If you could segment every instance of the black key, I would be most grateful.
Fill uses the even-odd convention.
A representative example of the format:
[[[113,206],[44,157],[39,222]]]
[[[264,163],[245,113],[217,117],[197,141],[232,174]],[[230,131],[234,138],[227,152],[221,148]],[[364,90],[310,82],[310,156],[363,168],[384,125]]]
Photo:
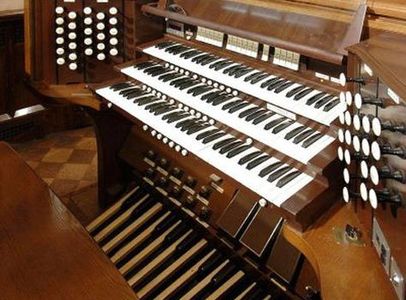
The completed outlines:
[[[172,111],[178,108],[176,106],[172,106],[170,105],[166,107],[159,110],[156,110],[154,114],[155,115],[159,115],[167,113]]]
[[[137,91],[135,91],[128,95],[127,96],[126,98],[129,100],[139,97],[146,94],[145,93],[145,92],[141,90]]]
[[[145,107],[145,110],[150,110],[156,108],[165,104],[166,104],[168,103],[164,101],[162,102],[161,102],[149,104]]]
[[[213,256],[212,256],[201,265],[199,269],[199,273],[205,274],[215,267],[218,264],[223,261],[223,257],[222,257],[221,253],[215,253],[213,258]]]
[[[126,82],[124,83],[118,83],[111,86],[109,88],[113,90],[114,91],[116,91],[131,87],[132,86],[134,85],[131,84]]]
[[[257,78],[252,79],[250,83],[254,85],[255,84],[263,80],[269,76],[269,75],[265,73],[266,74],[263,74],[259,76],[255,77]]]
[[[235,266],[230,263],[229,263],[223,267],[212,279],[212,283],[216,285],[217,286],[221,284],[226,280],[231,277],[235,272],[236,274],[237,269]]]
[[[192,81],[182,84],[179,88],[181,90],[185,90],[183,89],[189,88],[199,83],[198,81],[192,80]]]
[[[211,54],[207,54],[207,55],[202,57],[202,56],[197,59],[195,63],[200,65],[206,61],[212,59],[212,55]]]
[[[208,93],[204,95],[199,99],[203,100],[207,100],[211,97],[216,97],[222,93],[222,91],[218,90],[210,93]]]
[[[193,128],[197,125],[199,125],[199,123],[195,120],[190,121],[192,122],[187,122],[180,128],[182,132],[188,131],[188,130]]]
[[[292,139],[294,137],[304,131],[307,127],[305,126],[301,126],[289,132],[285,135],[285,139],[288,140]]]
[[[223,74],[228,74],[234,70],[241,68],[241,65],[234,65],[230,67],[225,69],[223,72]]]
[[[227,154],[227,158],[232,158],[236,156],[237,155],[238,155],[251,148],[251,146],[249,145],[243,145],[239,147],[235,149],[234,149]]]
[[[327,104],[324,108],[323,111],[328,112],[340,103],[340,100],[337,98]]]
[[[135,96],[133,98],[137,97],[137,95],[140,96],[144,94],[144,92],[142,90],[138,89],[130,89],[132,90],[127,90],[126,92],[122,94],[122,96],[128,99],[130,99],[134,94]]]
[[[306,101],[306,105],[311,105],[318,101],[319,100],[327,94],[323,92],[321,92],[313,96]]]
[[[245,69],[240,71],[236,73],[234,77],[236,78],[240,78],[253,70],[254,69],[248,68]]]
[[[191,79],[189,78],[180,78],[175,80],[174,80],[169,83],[171,84],[169,85],[174,86],[185,82]]]
[[[149,96],[145,97],[141,97],[134,100],[133,103],[135,104],[137,103],[139,107],[140,106],[146,105],[160,100],[161,99],[154,97],[156,96]]]
[[[281,177],[293,169],[293,167],[289,166],[287,166],[279,169],[269,176],[267,180],[268,182],[272,182]]]
[[[204,123],[206,124],[201,124],[197,126],[195,126],[189,129],[187,132],[188,135],[194,134],[211,126],[209,123]]]
[[[199,90],[194,92],[193,95],[194,96],[198,96],[209,91],[213,89],[213,88],[209,86],[205,86],[204,88],[200,89]]]
[[[173,80],[182,76],[184,75],[176,73],[170,73],[172,74],[167,74],[163,75],[160,77],[158,77],[158,79],[164,82],[167,82]]]
[[[144,71],[143,72],[147,74],[153,73],[154,72],[158,70],[159,71],[164,70],[162,69],[166,69],[162,66],[160,65],[156,65],[158,66],[154,66],[149,68],[144,69]]]
[[[239,110],[243,109],[244,108],[250,104],[249,102],[245,102],[238,104],[238,105],[231,108],[230,108],[228,112],[231,114],[238,111]]]
[[[225,63],[229,61],[226,59],[219,61],[214,63],[209,66],[210,69],[216,68],[218,66],[223,65],[221,64]]]
[[[314,133],[314,130],[313,129],[309,129],[305,131],[294,138],[293,141],[294,144],[298,144],[305,140],[307,138],[312,134]]]
[[[174,117],[184,113],[183,111],[176,111],[178,112],[169,113],[171,114],[167,114],[161,118],[163,119],[161,120],[166,120],[172,117]]]
[[[280,93],[288,88],[294,84],[294,82],[289,82],[285,83],[280,86],[276,89],[275,90],[274,92],[278,94],[279,93]]]
[[[215,71],[220,71],[220,70],[225,68],[230,65],[234,63],[233,61],[228,61],[226,62],[225,62],[219,65],[214,68]]]
[[[251,153],[241,158],[238,163],[239,165],[243,165],[248,162],[256,158],[262,154],[264,152],[260,151],[256,151],[256,152]]]
[[[276,162],[268,166],[262,170],[260,171],[259,176],[262,178],[266,176],[275,171],[283,165],[285,163],[280,162]]]
[[[282,79],[280,80],[276,82],[275,82],[267,87],[267,90],[270,91],[271,91],[278,88],[283,85],[283,84],[287,82],[287,80],[286,79]]]
[[[217,97],[212,103],[213,106],[217,106],[233,98],[233,96],[229,95],[222,95],[218,97]]]
[[[161,104],[156,103],[158,104],[157,105],[152,107],[153,108],[151,108],[148,110],[152,113],[155,113],[156,111],[169,106],[169,104],[165,102]],[[150,104],[151,106],[154,104]]]
[[[297,94],[306,88],[306,86],[302,85],[303,86],[299,86],[289,91],[286,95],[287,98],[290,98]]]
[[[258,107],[254,107],[249,109],[248,109],[240,113],[238,117],[240,118],[244,118],[256,112],[262,108]]]
[[[195,63],[196,62],[197,62],[201,59],[205,58],[209,55],[207,54],[201,54],[203,55],[195,56],[191,61]]]
[[[221,91],[216,94],[218,95],[212,95],[209,97],[208,97],[206,102],[209,103],[211,103],[218,98],[223,96],[227,96],[228,94],[224,92],[221,92]]]
[[[276,185],[278,188],[282,188],[283,187],[293,180],[298,177],[301,173],[300,171],[295,171],[286,175],[279,180]]]
[[[277,119],[276,119],[272,121],[265,125],[264,129],[266,130],[270,130],[272,128],[276,126],[282,122],[283,122],[288,119],[286,117],[282,117]]]
[[[226,104],[222,107],[222,110],[227,110],[239,104],[245,102],[242,100],[235,100],[237,101],[233,101]]]
[[[176,221],[176,216],[175,214],[171,214],[168,218],[166,218],[157,225],[154,229],[154,233],[159,234],[159,233],[163,233],[168,227]]]
[[[205,144],[206,144],[213,141],[226,135],[226,133],[224,132],[221,132],[217,133],[205,138],[206,139],[203,139],[202,143]]]
[[[266,296],[266,294],[264,290],[258,287],[255,287],[253,291],[250,291],[248,295],[245,298],[244,296],[244,300],[253,300],[264,299]]]
[[[267,88],[267,87],[275,82],[276,82],[281,79],[279,78],[281,77],[275,77],[273,78],[268,80],[264,82],[259,86],[262,88]]]
[[[141,70],[152,66],[156,64],[155,62],[150,62],[150,61],[148,62],[144,62],[134,65],[134,68]]]
[[[213,56],[200,63],[203,66],[205,66],[219,59],[221,57],[215,56]]]
[[[257,118],[266,114],[267,112],[267,110],[261,109],[251,114],[246,117],[246,121],[250,122],[251,121]]]
[[[196,140],[200,140],[205,138],[211,135],[218,133],[221,130],[219,129],[211,129],[213,130],[206,131],[200,134],[196,137]]]
[[[188,59],[194,56],[201,54],[202,52],[197,50],[193,50],[191,51],[182,53],[180,56],[181,57],[187,59]]]
[[[328,96],[327,96],[316,102],[316,103],[314,107],[317,109],[321,108],[323,106],[333,99],[336,96],[330,95]]]
[[[273,134],[277,134],[290,126],[296,122],[292,121],[289,121],[287,122],[286,122],[275,127],[272,131]]]
[[[324,136],[322,133],[318,133],[310,137],[306,140],[303,142],[302,146],[303,148],[307,148],[313,144]]]
[[[263,122],[268,119],[275,114],[273,113],[268,113],[266,114],[265,114],[255,119],[253,122],[254,125],[257,125]]]
[[[119,95],[123,95],[124,96],[128,93],[130,93],[134,91],[138,91],[139,89],[140,88],[132,87],[134,88],[130,88],[123,90],[122,89],[119,93]]]
[[[221,148],[220,153],[220,154],[224,154],[244,144],[244,142],[240,141],[236,141],[238,142],[234,142],[225,146]]]
[[[267,155],[263,155],[265,156],[262,156],[254,160],[247,164],[246,169],[250,170],[256,167],[270,159],[271,158]]]
[[[203,85],[199,85],[201,86],[197,86],[192,88],[187,91],[188,94],[191,94],[195,92],[195,91],[199,91],[199,90],[204,88],[207,86]]]
[[[165,53],[166,52],[172,53],[172,52],[182,46],[180,45],[174,45],[172,46],[168,47],[165,49]]]
[[[244,79],[245,82],[248,82],[254,79],[259,76],[264,74],[263,72],[259,71],[257,72],[256,72],[250,75],[245,78]]]
[[[180,128],[184,126],[195,122],[198,119],[189,119],[182,121],[178,122],[175,126],[176,128]]]
[[[212,150],[217,150],[231,143],[236,141],[238,139],[234,138],[228,138],[226,139],[221,141],[216,143],[217,144],[214,144],[212,148],[214,149]]]
[[[190,114],[186,113],[182,114],[181,114],[167,119],[167,123],[170,124],[185,118],[188,117],[190,117]]]
[[[294,96],[294,100],[297,101],[301,99],[311,93],[314,89],[312,88],[306,88],[306,89],[300,92]]]
[[[236,75],[241,71],[245,70],[247,67],[242,65],[234,69],[230,72],[229,71],[229,76],[234,76]]]
[[[172,70],[168,69],[164,68],[166,69],[158,70],[150,74],[152,77],[155,77],[161,74],[166,74]]]
[[[166,42],[162,42],[155,45],[154,47],[161,49],[167,48],[168,47],[174,44],[176,42],[168,41],[164,41]]]

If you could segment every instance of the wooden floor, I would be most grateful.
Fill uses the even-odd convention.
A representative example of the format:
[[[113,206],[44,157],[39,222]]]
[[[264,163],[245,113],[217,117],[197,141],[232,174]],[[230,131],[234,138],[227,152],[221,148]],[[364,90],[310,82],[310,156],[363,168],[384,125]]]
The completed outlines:
[[[79,220],[85,226],[98,215],[99,211],[97,205],[97,151],[95,134],[92,126],[86,128],[61,132],[52,134],[42,139],[19,144],[12,144],[12,146],[21,156],[61,199]]]

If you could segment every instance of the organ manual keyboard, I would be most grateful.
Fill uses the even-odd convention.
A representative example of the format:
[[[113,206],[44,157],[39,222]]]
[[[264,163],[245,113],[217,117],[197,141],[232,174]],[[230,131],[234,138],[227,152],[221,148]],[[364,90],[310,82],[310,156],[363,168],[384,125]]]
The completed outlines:
[[[369,238],[369,230],[360,237],[358,231],[373,218],[363,208],[354,210],[339,201],[344,185],[344,198],[354,198],[359,194],[349,183],[360,181],[360,174],[348,165],[342,179],[342,161],[365,160],[365,154],[346,152],[341,142],[361,147],[367,137],[363,131],[351,132],[346,126],[374,125],[371,113],[361,112],[354,118],[348,108],[353,100],[346,90],[364,82],[355,70],[357,63],[352,45],[359,45],[364,26],[372,37],[391,26],[392,19],[370,17],[364,25],[367,5],[336,1],[325,7],[317,1],[174,0],[170,1],[81,1],[52,3],[29,0],[32,8],[46,8],[43,19],[35,9],[31,13],[31,21],[39,27],[50,24],[60,33],[44,34],[53,47],[33,51],[41,39],[33,37],[27,68],[33,86],[46,95],[84,105],[95,122],[99,154],[99,204],[107,210],[86,227],[89,233],[141,299],[254,299],[316,297],[319,290],[325,299],[375,298],[388,300],[396,294],[378,260],[391,257],[385,250],[377,256]],[[81,24],[77,34],[80,57],[76,69],[71,67],[69,25],[74,18]],[[368,173],[404,182],[403,171],[390,165],[379,165],[374,169],[367,165]],[[403,123],[388,120],[371,130],[404,132]],[[369,93],[361,99],[365,103],[388,106],[388,97]],[[404,149],[376,141],[381,155],[394,154],[404,155]],[[376,200],[389,199],[400,202],[382,187],[376,189]],[[374,8],[378,14],[397,16],[396,10],[377,4]],[[372,62],[367,64],[372,72],[381,73]],[[399,95],[397,82],[390,95]],[[43,54],[50,55],[49,62],[40,58]],[[355,105],[361,101],[354,96]],[[117,27],[117,45],[114,35]]]

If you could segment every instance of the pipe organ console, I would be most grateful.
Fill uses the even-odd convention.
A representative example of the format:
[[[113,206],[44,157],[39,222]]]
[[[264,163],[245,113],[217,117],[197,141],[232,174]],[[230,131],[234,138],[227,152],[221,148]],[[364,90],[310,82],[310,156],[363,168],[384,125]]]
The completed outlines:
[[[67,100],[85,106],[95,122],[99,153],[99,203],[106,211],[87,226],[87,230],[132,288],[139,299],[293,299],[321,297],[327,299],[404,299],[406,262],[402,254],[406,241],[401,232],[405,227],[405,164],[406,154],[404,110],[406,95],[404,55],[406,40],[394,33],[381,34],[391,23],[371,21],[366,28],[367,4],[349,6],[339,1],[327,7],[316,1],[243,1],[185,0],[161,1],[110,0],[50,1],[26,0],[28,30],[32,32],[27,49],[26,69],[33,87],[50,97]],[[378,5],[376,13],[399,17],[391,6],[385,9]]]

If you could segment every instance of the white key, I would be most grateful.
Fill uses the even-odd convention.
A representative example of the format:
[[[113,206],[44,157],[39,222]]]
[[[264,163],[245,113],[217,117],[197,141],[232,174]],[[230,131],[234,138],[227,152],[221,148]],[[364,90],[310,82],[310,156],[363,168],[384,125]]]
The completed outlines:
[[[159,76],[153,77],[131,66],[122,70],[123,73],[138,80],[143,82],[156,89],[165,91],[167,95],[202,113],[207,115],[259,141],[264,144],[273,148],[289,156],[294,158],[303,163],[308,163],[311,159],[334,141],[334,138],[330,136],[325,136],[320,139],[307,148],[302,147],[302,143],[294,144],[293,139],[289,140],[284,139],[285,134],[295,128],[291,126],[279,134],[273,134],[271,130],[267,131],[263,127],[272,120],[282,116],[277,114],[271,119],[269,119],[257,125],[254,124],[238,117],[241,112],[257,105],[251,105],[232,114],[230,114],[222,109],[225,103],[215,106],[200,100],[205,94],[215,91],[219,91],[219,89],[213,89],[196,97],[187,93],[192,87],[187,89],[181,90],[170,85],[170,82],[163,82],[159,80]],[[234,101],[240,98],[235,97],[233,100]],[[297,123],[298,128],[301,124]]]
[[[253,85],[248,82],[244,82],[244,78],[249,75],[236,78],[221,73],[227,68],[237,64],[232,64],[218,71],[209,68],[212,63],[205,66],[202,66],[191,62],[191,59],[184,59],[179,56],[181,55],[174,55],[156,47],[153,46],[145,49],[144,52],[158,58],[172,63],[208,78],[216,79],[218,81],[233,88],[261,99],[265,101],[298,114],[326,125],[330,125],[345,109],[345,105],[342,103],[338,105],[328,112],[325,112],[322,107],[318,109],[305,105],[302,100],[299,106],[298,101],[286,97],[286,93],[284,92],[278,94],[273,91],[269,91],[260,87],[260,83]],[[286,92],[293,89],[293,86],[288,88]],[[270,78],[260,81],[264,82]],[[259,71],[258,69],[251,72]]]

